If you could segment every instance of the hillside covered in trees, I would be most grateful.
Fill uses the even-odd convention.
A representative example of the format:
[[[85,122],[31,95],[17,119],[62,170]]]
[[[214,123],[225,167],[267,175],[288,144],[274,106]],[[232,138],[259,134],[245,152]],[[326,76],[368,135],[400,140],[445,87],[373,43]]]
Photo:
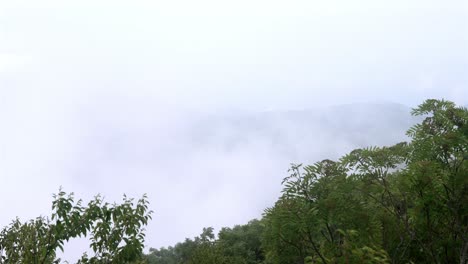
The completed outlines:
[[[354,150],[337,160],[323,160],[311,165],[292,164],[288,176],[282,181],[283,191],[275,204],[265,210],[262,218],[252,220],[247,224],[223,228],[216,234],[211,227],[204,228],[199,236],[181,242],[171,247],[155,249],[151,248],[147,254],[143,254],[144,226],[151,224],[151,213],[145,196],[136,202],[125,197],[122,204],[109,205],[99,196],[84,206],[71,195],[60,192],[54,199],[52,216],[38,218],[27,222],[15,221],[0,232],[0,263],[60,263],[56,254],[69,239],[84,236],[91,237],[90,251],[80,259],[78,263],[216,264],[281,264],[344,263],[468,263],[468,109],[443,100],[427,100],[412,111],[413,115],[421,118],[421,122],[408,129],[407,134],[410,140],[390,146],[371,147]]]
[[[373,147],[354,150],[337,161],[324,160],[311,165],[295,164],[291,166],[290,175],[283,180],[283,193],[274,206],[266,209],[262,219],[253,220],[246,224],[220,230],[216,237],[212,228],[205,228],[199,236],[179,243],[172,247],[157,249],[152,248],[145,258],[150,264],[194,263],[370,263],[468,263],[468,110],[443,100],[428,100],[412,111],[413,116],[421,116],[423,121],[409,129],[407,133],[411,140],[391,146]]]

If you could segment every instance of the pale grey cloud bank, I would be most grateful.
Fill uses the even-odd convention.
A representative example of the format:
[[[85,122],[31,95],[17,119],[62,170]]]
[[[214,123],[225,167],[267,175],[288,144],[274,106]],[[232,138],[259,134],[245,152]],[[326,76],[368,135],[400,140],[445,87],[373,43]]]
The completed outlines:
[[[415,121],[409,117],[407,107],[395,104],[350,104],[361,102],[395,102],[412,106],[429,97],[446,98],[462,104],[468,104],[468,3],[464,1],[230,1],[193,1],[81,1],[77,3],[61,1],[14,1],[0,3],[0,195],[1,226],[15,216],[31,217],[48,212],[50,196],[61,185],[86,199],[101,191],[112,201],[124,193],[135,196],[145,192],[150,195],[155,217],[148,230],[148,245],[156,247],[170,244],[196,234],[206,225],[221,226],[244,222],[261,214],[263,208],[272,204],[280,191],[279,183],[291,162],[310,162],[329,157],[335,158],[356,147],[378,144],[390,144],[404,139],[403,131]],[[348,102],[348,106],[330,107]]]

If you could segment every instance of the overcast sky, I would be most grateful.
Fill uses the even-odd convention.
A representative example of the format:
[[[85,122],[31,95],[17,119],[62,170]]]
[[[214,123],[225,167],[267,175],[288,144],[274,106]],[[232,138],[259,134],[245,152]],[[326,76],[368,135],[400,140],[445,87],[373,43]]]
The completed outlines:
[[[245,222],[261,215],[262,209],[274,203],[280,189],[279,184],[290,162],[301,162],[277,152],[261,137],[252,138],[230,152],[216,145],[230,135],[229,127],[223,127],[209,145],[194,144],[192,132],[202,117],[224,114],[228,115],[296,109],[325,108],[335,105],[362,102],[392,102],[413,106],[428,98],[444,98],[468,105],[468,0],[407,0],[303,1],[247,0],[225,1],[216,0],[126,1],[0,1],[0,223],[1,227],[16,216],[26,218],[49,212],[51,195],[61,185],[85,199],[100,191],[112,201],[124,193],[134,196],[148,193],[155,213],[154,220],[148,228],[148,244],[153,247],[166,246],[198,233],[203,226],[222,226]],[[354,146],[337,137],[332,145],[318,145],[309,157],[322,157],[320,153],[341,155]],[[319,127],[311,132],[310,138],[319,138]]]

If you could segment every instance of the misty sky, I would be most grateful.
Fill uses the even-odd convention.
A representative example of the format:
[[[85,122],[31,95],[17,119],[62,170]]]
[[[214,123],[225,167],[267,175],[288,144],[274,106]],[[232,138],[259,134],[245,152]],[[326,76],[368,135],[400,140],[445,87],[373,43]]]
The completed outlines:
[[[198,234],[204,226],[224,226],[243,223],[261,215],[263,209],[273,204],[279,194],[281,178],[285,176],[290,162],[314,161],[331,155],[335,158],[360,145],[333,130],[333,126],[323,128],[319,122],[307,128],[307,133],[299,134],[294,131],[302,129],[288,119],[277,118],[266,125],[266,137],[262,133],[242,134],[253,129],[255,121],[243,121],[243,128],[222,120],[229,118],[247,120],[256,114],[311,109],[324,112],[336,105],[359,103],[396,103],[412,107],[428,98],[443,98],[468,105],[468,0],[429,0],[281,1],[267,0],[131,1],[0,1],[0,199],[0,227],[16,216],[27,218],[49,213],[51,196],[61,186],[87,200],[97,193],[102,193],[112,202],[124,193],[137,197],[148,192],[155,215],[149,227],[147,244],[153,247],[166,246]],[[403,136],[369,137],[369,145],[396,141],[404,137]],[[274,132],[288,146],[287,151],[270,142]],[[200,140],[200,135],[209,134],[209,139]],[[357,118],[367,119],[362,113]]]

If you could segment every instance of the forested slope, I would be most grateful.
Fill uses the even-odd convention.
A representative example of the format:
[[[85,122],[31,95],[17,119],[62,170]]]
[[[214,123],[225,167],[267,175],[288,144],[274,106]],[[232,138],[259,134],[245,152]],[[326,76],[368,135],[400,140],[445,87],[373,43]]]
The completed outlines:
[[[212,228],[205,228],[201,235],[193,239],[187,239],[173,247],[150,250],[146,258],[149,263],[303,263],[468,263],[468,110],[443,100],[428,100],[412,111],[413,115],[421,118],[421,122],[409,128],[407,135],[411,141],[388,146],[356,149],[337,160],[323,160],[311,165],[292,164],[289,177],[284,178],[282,195],[272,207],[266,209],[262,220],[253,220],[247,224],[223,229],[215,236]]]

